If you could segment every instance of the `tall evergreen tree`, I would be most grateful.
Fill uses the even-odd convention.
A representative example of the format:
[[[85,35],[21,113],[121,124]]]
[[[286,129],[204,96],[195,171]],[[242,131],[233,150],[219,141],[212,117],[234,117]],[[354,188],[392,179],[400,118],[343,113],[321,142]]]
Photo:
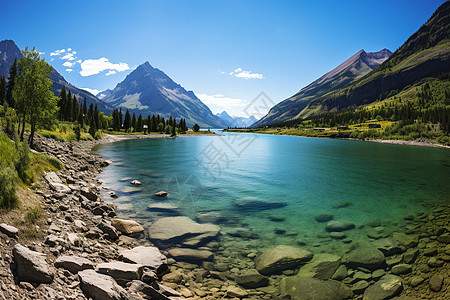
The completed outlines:
[[[95,104],[94,113],[93,117],[95,122],[95,125],[97,129],[100,128],[99,113],[99,112],[97,104]]]
[[[87,124],[87,103],[86,96],[83,101],[82,113],[83,115],[84,123]]]
[[[137,131],[136,130],[137,125],[137,121],[136,118],[135,113],[133,113],[131,125],[133,132]]]
[[[64,114],[65,110],[64,108],[65,104],[67,101],[67,93],[65,87],[63,87],[60,93],[58,102],[59,112],[59,120],[62,121],[64,120]]]
[[[70,90],[69,90],[67,95],[67,99],[64,105],[64,121],[71,121],[72,111],[72,94]]]
[[[9,72],[8,82],[6,94],[6,101],[10,107],[15,108],[15,100],[13,96],[13,91],[15,84],[18,71],[18,69],[17,58],[16,58],[13,63]]]
[[[73,113],[71,122],[76,122],[78,120],[79,110],[79,104],[76,95],[73,96],[72,111]]]
[[[122,110],[120,107],[119,111],[119,115],[118,113],[120,123],[119,124],[119,131],[122,127],[124,119],[123,118]]]
[[[128,109],[127,110],[125,116],[124,122],[123,126],[124,125],[125,132],[128,132],[130,128],[131,124],[131,116]]]
[[[153,115],[152,115],[150,124],[149,131],[154,132],[158,131],[157,130],[157,124],[158,124],[156,120],[156,117]]]
[[[143,131],[143,120],[141,114],[140,114],[137,121],[136,127],[136,131],[140,132]]]
[[[0,105],[3,105],[5,99],[6,93],[6,80],[4,76],[0,76]]]

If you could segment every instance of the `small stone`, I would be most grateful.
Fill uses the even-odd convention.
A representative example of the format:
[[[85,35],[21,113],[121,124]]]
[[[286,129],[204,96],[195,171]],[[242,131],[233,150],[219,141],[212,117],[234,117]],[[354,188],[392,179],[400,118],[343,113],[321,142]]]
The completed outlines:
[[[181,282],[183,279],[183,274],[180,272],[176,271],[165,274],[162,278],[162,279],[164,282],[177,283],[177,284]]]
[[[227,287],[226,292],[228,297],[233,297],[242,298],[247,296],[248,294],[246,291],[236,286],[231,285]]]
[[[376,280],[377,280],[386,274],[386,272],[382,269],[378,269],[372,272],[372,278]]]
[[[403,255],[403,262],[407,264],[409,264],[414,263],[414,262],[417,258],[419,254],[419,249],[415,248],[409,248]]]
[[[392,267],[391,272],[396,275],[408,274],[409,273],[412,271],[412,266],[408,264],[399,264]]]
[[[433,268],[442,267],[444,263],[443,261],[437,258],[433,257],[431,257],[428,261],[427,265]]]
[[[397,276],[389,274],[384,275],[379,281],[374,284],[370,286],[365,290],[363,300],[380,300],[389,299],[397,295],[402,291],[403,287],[402,279]]]
[[[336,271],[332,277],[333,280],[342,280],[346,277],[348,276],[348,271],[345,265],[341,265]]]
[[[354,204],[351,202],[346,201],[344,202],[335,203],[332,207],[336,209],[349,207],[350,206]]]
[[[17,238],[19,233],[18,229],[15,227],[10,225],[4,224],[6,223],[1,223],[0,226],[0,232],[1,232],[12,238]]]
[[[436,248],[426,248],[423,253],[424,256],[433,256],[437,255],[438,252]]]
[[[369,283],[367,281],[363,280],[359,281],[353,285],[352,290],[355,294],[360,294],[364,293],[365,290],[368,286],[369,288]]]
[[[154,194],[155,197],[163,198],[168,196],[168,192],[162,191],[160,191]]]
[[[441,290],[444,278],[443,275],[435,275],[430,278],[429,285],[430,290],[437,292]]]
[[[141,185],[142,183],[140,181],[136,180],[132,180],[130,183],[130,184],[135,185]]]
[[[244,270],[241,274],[236,277],[236,283],[237,283],[245,288],[257,288],[265,286],[267,286],[269,282],[269,278],[260,274],[259,273],[258,271],[254,269],[249,269],[251,270]]]
[[[331,221],[329,222],[328,222],[326,227],[325,230],[329,232],[339,232],[352,229],[356,227],[355,226],[353,223],[344,221]]]
[[[414,276],[410,278],[409,284],[410,286],[415,287],[419,286],[422,282],[424,282],[425,279],[421,276]]]
[[[341,232],[331,232],[330,235],[331,238],[340,240],[342,239],[344,239],[348,236]]]

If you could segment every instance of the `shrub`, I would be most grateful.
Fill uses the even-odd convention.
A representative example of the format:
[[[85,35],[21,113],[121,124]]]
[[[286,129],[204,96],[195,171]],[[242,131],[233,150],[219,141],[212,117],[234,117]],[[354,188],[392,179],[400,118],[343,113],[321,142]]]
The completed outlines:
[[[23,182],[29,184],[32,182],[32,176],[31,176],[29,171],[30,167],[30,152],[28,144],[25,142],[20,142],[17,136],[15,139],[15,146],[16,150],[14,162],[15,167],[18,175]]]
[[[14,169],[10,166],[0,165],[0,208],[15,208],[18,204],[18,200],[16,194],[16,188],[17,182],[16,173]]]
[[[34,207],[28,207],[27,212],[25,215],[25,220],[26,222],[31,224],[35,224],[38,219],[42,216],[42,210],[40,206],[38,205]]]

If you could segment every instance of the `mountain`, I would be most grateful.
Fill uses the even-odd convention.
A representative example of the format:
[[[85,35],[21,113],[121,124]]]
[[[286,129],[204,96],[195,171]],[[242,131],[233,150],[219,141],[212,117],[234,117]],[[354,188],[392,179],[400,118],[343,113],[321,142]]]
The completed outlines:
[[[128,109],[132,112],[145,116],[159,114],[165,117],[172,116],[176,118],[185,118],[188,126],[191,127],[196,123],[203,128],[222,128],[226,127],[223,121],[212,113],[210,109],[196,97],[192,91],[187,91],[180,85],[176,83],[162,71],[152,67],[147,61],[139,66],[102,99],[109,105],[115,108],[119,108]]]
[[[61,74],[60,74],[52,67],[50,78],[53,82],[52,90],[58,97],[63,87],[65,87],[67,91],[71,90],[71,93],[77,95],[78,101],[82,102],[85,97],[87,100],[88,105],[91,103],[98,105],[98,109],[108,115],[112,112],[111,108],[92,94],[84,90],[78,88],[67,82]],[[0,42],[0,75],[4,75],[8,79],[10,69],[15,59],[20,60],[22,57],[21,51],[17,46],[12,40],[4,40]]]
[[[296,117],[309,103],[315,99],[332,91],[343,87],[354,81],[359,79],[370,72],[375,69],[393,54],[387,48],[377,52],[366,52],[362,49],[334,69],[300,90],[298,93],[272,107],[266,116],[265,116],[252,127],[258,127],[280,122]]]
[[[108,89],[106,90],[105,90],[96,94],[95,96],[99,99],[100,99],[100,100],[104,98],[110,93],[111,93],[112,90]]]
[[[313,118],[331,112],[353,109],[394,95],[424,78],[444,76],[450,72],[450,2],[448,1],[439,7],[427,22],[416,32],[396,51],[383,63],[379,67],[362,78],[341,89],[330,92],[309,102],[295,117],[300,119]]]
[[[222,119],[222,120],[227,126],[228,127],[239,127],[237,128],[249,127],[258,121],[252,114],[250,117],[239,117],[231,116],[225,111],[221,112],[223,113],[217,113],[216,116],[217,116]]]

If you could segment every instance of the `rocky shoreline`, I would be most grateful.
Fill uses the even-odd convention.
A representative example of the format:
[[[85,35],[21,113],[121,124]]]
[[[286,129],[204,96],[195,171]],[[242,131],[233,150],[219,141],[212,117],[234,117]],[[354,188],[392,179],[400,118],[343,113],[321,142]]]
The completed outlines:
[[[205,216],[199,223],[184,216],[170,216],[153,221],[147,229],[134,221],[117,218],[113,204],[103,202],[99,194],[103,186],[96,176],[110,163],[89,152],[97,144],[137,137],[133,136],[105,136],[102,140],[81,142],[71,144],[37,138],[35,149],[59,158],[65,167],[59,172],[46,174],[36,192],[41,199],[46,225],[35,230],[43,231],[45,238],[28,244],[13,226],[0,224],[0,299],[218,299],[222,298],[265,299],[392,299],[449,299],[450,223],[450,206],[448,202],[440,205],[431,213],[407,217],[405,232],[399,232],[387,237],[377,237],[369,244],[356,244],[343,256],[330,253],[313,253],[302,247],[276,245],[271,249],[262,249],[249,231],[221,233],[220,222],[212,215]],[[235,241],[236,236],[247,241],[244,245]],[[172,208],[158,206],[151,209],[168,210]]]

